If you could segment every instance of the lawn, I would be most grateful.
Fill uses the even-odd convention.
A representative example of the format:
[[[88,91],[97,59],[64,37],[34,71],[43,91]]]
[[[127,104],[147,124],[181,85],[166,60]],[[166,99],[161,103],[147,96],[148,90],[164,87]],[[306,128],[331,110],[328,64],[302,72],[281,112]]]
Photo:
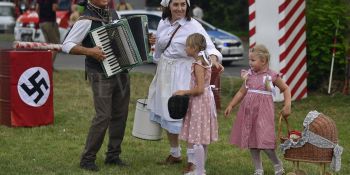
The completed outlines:
[[[11,128],[4,126],[0,126],[0,174],[24,174],[29,175],[46,174],[107,174],[130,175],[176,175],[181,174],[185,161],[182,165],[168,166],[157,165],[156,162],[163,160],[168,155],[169,147],[164,132],[162,141],[148,141],[137,139],[131,135],[136,103],[137,99],[146,97],[152,75],[137,73],[131,73],[131,82],[132,94],[129,109],[129,115],[123,147],[122,159],[129,163],[129,167],[122,168],[103,165],[107,139],[98,154],[96,163],[100,168],[100,173],[90,173],[79,168],[79,158],[83,148],[91,119],[94,114],[91,92],[87,82],[84,78],[84,72],[78,71],[62,71],[54,73],[54,103],[55,119],[53,125],[30,128]],[[346,175],[350,174],[350,156],[348,152],[350,145],[350,135],[346,132],[350,130],[349,112],[350,97],[337,94],[330,96],[319,93],[310,93],[308,98],[300,101],[293,102],[292,107],[293,112],[289,120],[292,127],[301,130],[302,122],[307,113],[312,110],[317,110],[331,117],[337,123],[340,145],[344,147],[342,158],[342,169],[338,174]],[[253,174],[253,167],[248,151],[236,148],[228,144],[228,140],[235,113],[228,119],[223,118],[222,110],[219,114],[219,141],[209,146],[209,153],[207,167],[207,175],[244,175]],[[240,80],[233,78],[222,78],[222,103],[223,109],[241,84]],[[310,174],[319,174],[318,165],[314,164],[302,163],[301,167]],[[267,157],[263,155],[265,174],[269,175],[273,174],[273,168]],[[283,161],[287,172],[292,170],[292,163],[288,161]],[[182,153],[184,158],[186,150],[182,142]],[[276,103],[276,109],[281,109],[281,103]],[[280,158],[284,156],[278,150]]]
[[[7,42],[14,41],[14,35],[13,34],[1,33],[0,36],[0,41]]]

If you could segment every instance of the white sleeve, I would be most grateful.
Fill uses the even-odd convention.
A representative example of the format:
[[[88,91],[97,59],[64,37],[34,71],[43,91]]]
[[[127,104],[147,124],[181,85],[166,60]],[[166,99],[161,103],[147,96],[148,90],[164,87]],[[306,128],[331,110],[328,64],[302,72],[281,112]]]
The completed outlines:
[[[218,59],[219,62],[223,61],[222,60],[222,56],[221,52],[216,49],[214,44],[213,44],[212,40],[208,34],[205,30],[200,23],[195,20],[195,24],[197,29],[198,29],[198,32],[202,34],[205,38],[207,43],[207,46],[206,51],[207,51],[209,55],[216,55]],[[193,18],[192,20],[194,20]]]
[[[202,31],[202,33],[205,37],[207,42],[207,46],[206,51],[207,51],[209,55],[216,55],[218,59],[219,62],[223,61],[222,60],[222,56],[221,52],[216,49],[214,44],[213,44],[212,40],[205,30],[204,29],[200,30]]]
[[[77,45],[81,45],[82,42],[85,37],[88,33],[91,27],[92,21],[90,20],[78,20],[73,26],[69,32],[63,43],[62,47],[62,51],[66,53],[70,53],[70,51],[73,47]]]
[[[164,22],[165,21],[161,20],[158,25],[156,33],[156,38],[155,49],[153,55],[153,62],[156,63],[158,62],[161,56],[162,52],[160,49],[161,47],[159,45],[159,41],[161,30],[163,30],[164,26]]]

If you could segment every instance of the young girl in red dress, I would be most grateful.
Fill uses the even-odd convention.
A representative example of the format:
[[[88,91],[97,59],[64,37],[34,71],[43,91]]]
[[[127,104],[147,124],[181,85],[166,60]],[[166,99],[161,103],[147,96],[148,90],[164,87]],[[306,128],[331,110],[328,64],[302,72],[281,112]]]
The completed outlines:
[[[183,121],[183,126],[180,135],[180,139],[187,141],[187,151],[188,163],[184,171],[184,174],[189,175],[201,175],[205,174],[205,164],[207,153],[207,146],[214,141],[217,141],[218,137],[218,131],[217,118],[214,97],[210,86],[211,72],[211,64],[209,60],[208,55],[204,50],[206,49],[206,42],[204,36],[198,33],[194,33],[187,38],[186,45],[186,51],[187,55],[194,58],[191,74],[190,90],[180,90],[175,92],[175,95],[190,95],[189,106],[187,113]]]
[[[275,150],[276,145],[275,140],[274,105],[272,96],[274,92],[274,86],[277,86],[284,95],[284,106],[281,112],[284,117],[287,117],[291,112],[291,94],[288,86],[277,73],[269,69],[269,63],[270,55],[268,49],[263,45],[256,45],[249,53],[249,60],[250,70],[242,72],[242,77],[244,82],[239,91],[235,95],[225,110],[225,117],[228,117],[234,107],[240,102],[241,102],[237,116],[232,129],[230,143],[236,145],[241,148],[249,148],[255,168],[255,172],[254,175],[263,175],[263,171],[262,162],[260,156],[261,151],[265,152],[274,165],[275,175],[280,175],[284,174],[284,171],[282,163],[277,156]]]

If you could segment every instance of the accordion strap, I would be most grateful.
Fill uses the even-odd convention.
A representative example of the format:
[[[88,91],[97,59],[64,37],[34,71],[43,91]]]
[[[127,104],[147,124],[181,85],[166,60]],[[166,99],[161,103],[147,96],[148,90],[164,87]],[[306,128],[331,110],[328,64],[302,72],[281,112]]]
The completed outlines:
[[[163,52],[169,47],[172,40],[174,36],[178,30],[181,26],[182,25],[178,25],[178,26],[175,30],[170,39],[165,48]]]
[[[77,19],[79,20],[83,20],[86,19],[94,21],[98,21],[106,23],[108,23],[108,21],[95,17],[91,16],[81,16]]]

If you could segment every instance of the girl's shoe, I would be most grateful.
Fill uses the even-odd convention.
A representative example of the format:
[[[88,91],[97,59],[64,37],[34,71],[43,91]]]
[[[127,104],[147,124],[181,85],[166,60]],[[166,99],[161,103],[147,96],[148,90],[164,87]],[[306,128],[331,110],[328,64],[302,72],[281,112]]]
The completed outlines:
[[[275,175],[281,175],[285,174],[285,171],[282,164],[278,164],[280,165],[275,165],[274,167],[275,171]]]
[[[182,162],[182,161],[181,157],[175,157],[171,155],[169,155],[166,159],[166,160],[161,162],[157,162],[158,165],[169,165],[178,164]]]
[[[284,175],[285,174],[285,170],[283,168],[279,169],[281,170],[275,171],[275,175]]]
[[[193,163],[189,162],[188,162],[186,167],[184,168],[183,173],[185,175],[195,175],[195,165]]]
[[[196,175],[194,171],[191,172],[185,173],[183,174],[185,175]]]
[[[255,169],[254,175],[264,175],[264,171],[261,169],[257,169],[256,171]]]

